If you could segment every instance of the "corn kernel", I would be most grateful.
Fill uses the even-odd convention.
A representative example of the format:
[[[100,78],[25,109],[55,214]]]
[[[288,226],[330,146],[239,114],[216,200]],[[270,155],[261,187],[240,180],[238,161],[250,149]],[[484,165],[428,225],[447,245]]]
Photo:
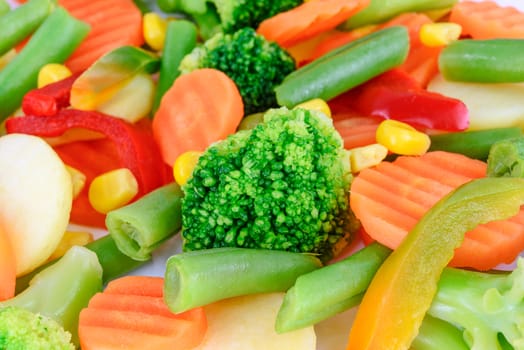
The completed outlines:
[[[39,88],[66,78],[72,75],[72,72],[64,65],[56,63],[50,63],[43,66],[38,73],[38,77],[37,84]]]
[[[427,46],[431,47],[435,47],[444,46],[455,40],[459,38],[462,31],[462,27],[458,24],[454,23],[449,23],[441,22],[439,23],[427,23],[422,26],[419,32],[419,37],[422,43]]]
[[[144,14],[143,19],[143,33],[145,41],[153,50],[159,51],[163,49],[167,27],[167,21],[156,13],[151,12]]]
[[[116,209],[129,203],[134,196],[138,193],[138,184],[132,172],[126,168],[119,168],[100,175],[94,178],[90,185],[88,193],[89,202],[96,211],[105,214],[112,210]]]
[[[366,168],[374,166],[378,164],[384,160],[388,153],[388,149],[384,146],[380,144],[372,144],[361,147],[357,147],[350,150],[350,156],[351,172],[356,173]]]
[[[187,183],[188,179],[190,178],[193,171],[195,167],[202,152],[194,151],[189,151],[180,155],[175,161],[173,168],[173,173],[175,181],[181,186]]]
[[[385,120],[379,124],[376,133],[376,140],[390,151],[396,154],[403,155],[423,155],[428,149],[431,142],[429,136],[426,134],[417,130],[408,124],[394,120]]]
[[[331,111],[329,105],[323,100],[319,98],[315,98],[301,103],[295,106],[294,108],[301,108],[309,110],[316,110],[321,112],[327,116],[327,117],[331,118]]]
[[[78,231],[66,231],[62,237],[62,238],[55,250],[47,260],[54,260],[63,256],[71,247],[76,245],[79,246],[84,246],[93,241],[94,239],[93,234],[88,232]]]
[[[77,169],[66,165],[66,168],[70,175],[72,180],[73,188],[73,199],[77,197],[84,187],[86,182],[86,178],[85,174],[84,174]]]

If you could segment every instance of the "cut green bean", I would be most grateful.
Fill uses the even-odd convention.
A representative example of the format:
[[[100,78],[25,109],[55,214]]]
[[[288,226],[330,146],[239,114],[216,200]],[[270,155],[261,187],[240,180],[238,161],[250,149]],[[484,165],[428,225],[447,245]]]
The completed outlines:
[[[9,64],[0,71],[0,122],[16,110],[21,104],[24,94],[37,86],[37,79],[40,68],[47,63],[63,63],[78,46],[89,32],[89,25],[71,16],[65,9],[58,7],[50,14],[34,33],[27,44],[13,59]]]
[[[11,11],[11,8],[9,4],[6,0],[0,0],[0,16],[2,16]]]
[[[434,151],[438,150],[463,154],[471,158],[482,160],[487,160],[492,145],[496,142],[522,136],[522,130],[518,127],[509,127],[507,128],[498,128],[450,133],[430,135],[431,143],[429,150]]]
[[[179,66],[183,57],[190,52],[196,46],[197,36],[197,28],[193,23],[187,20],[178,20],[169,22],[166,32],[164,47],[162,54],[160,70],[156,93],[154,98],[153,109],[153,113],[156,111],[164,94],[171,86],[176,78],[180,75]]]
[[[478,40],[468,39],[466,40],[457,40],[451,43],[444,48],[439,56],[439,69],[443,76],[448,80],[454,81],[488,83],[507,83],[524,82],[524,39],[498,39]]]
[[[147,194],[136,201],[125,206],[109,212],[106,216],[106,226],[110,235],[112,236],[119,250],[126,255],[133,259],[141,261],[149,260],[153,251],[162,243],[177,233],[181,227],[181,203],[183,195],[179,185],[174,182],[157,189]]]
[[[0,17],[0,28],[2,28],[2,34],[0,37],[0,56],[6,53],[16,45],[25,39],[39,27],[48,16],[56,7],[56,0],[31,0],[26,3],[21,5],[1,16]]]
[[[352,42],[297,70],[288,75],[280,85],[275,88],[278,105],[290,108],[302,102],[315,98],[329,100],[350,89],[402,63],[406,59],[409,48],[409,38],[406,28],[401,26],[392,26],[372,33]]]
[[[164,299],[170,310],[177,313],[230,297],[257,293],[284,292],[294,284],[298,276],[312,271],[322,266],[320,260],[313,255],[283,251],[274,250],[239,248],[232,248],[226,247],[186,252],[172,256],[167,260],[164,287]]]
[[[345,259],[339,262],[298,277],[294,286],[290,288],[286,294],[282,305],[277,316],[275,327],[277,332],[281,333],[309,326],[328,318],[359,304],[371,280],[382,263],[392,250],[377,243],[373,243]]]

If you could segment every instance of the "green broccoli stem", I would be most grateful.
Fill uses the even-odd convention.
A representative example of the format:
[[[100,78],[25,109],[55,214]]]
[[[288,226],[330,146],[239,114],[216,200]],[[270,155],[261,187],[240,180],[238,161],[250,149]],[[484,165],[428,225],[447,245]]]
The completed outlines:
[[[35,313],[39,313],[51,318],[63,326],[65,330],[71,333],[73,342],[78,345],[78,316],[81,310],[86,306],[93,295],[102,290],[102,268],[95,253],[83,247],[74,246],[61,258],[55,263],[34,276],[29,287],[17,296],[0,303],[0,307],[13,306],[21,307]]]
[[[290,288],[286,294],[276,319],[275,330],[281,333],[309,326],[359,304],[366,289],[378,268],[390,253],[390,249],[377,243],[373,243],[338,263],[332,264],[304,275],[298,277],[294,286]]]
[[[196,13],[192,14],[192,18],[196,23],[198,28],[199,36],[204,40],[208,40],[216,34],[222,31],[220,16],[208,6],[208,11],[201,13]]]
[[[185,20],[169,21],[166,31],[165,41],[161,59],[160,72],[152,110],[154,115],[164,94],[172,85],[174,81],[180,74],[179,65],[185,55],[190,53],[196,45],[197,39],[197,28],[192,22]]]
[[[417,336],[412,343],[410,347],[411,350],[441,350],[445,349],[462,350],[469,350],[469,348],[464,340],[462,331],[449,323],[434,317],[426,315],[422,323]]]
[[[107,213],[105,222],[109,233],[113,238],[119,250],[126,255],[135,260],[144,261],[151,259],[152,252],[162,243],[177,233],[180,229],[182,224],[181,213],[181,203],[183,195],[179,185],[174,182],[163,186],[149,193],[132,203]]]
[[[501,140],[493,144],[490,150],[487,161],[487,175],[494,177],[510,176],[511,177],[524,177],[524,138],[521,133],[517,137]]]
[[[372,33],[332,51],[315,61],[289,74],[275,90],[278,104],[282,106],[292,107],[302,102],[315,98],[321,98],[325,100],[329,100],[350,89],[402,63],[407,56],[409,45],[409,38],[406,28],[401,26],[392,26]]]
[[[37,29],[48,16],[56,7],[56,0],[31,0],[26,3],[0,16],[0,28],[2,28],[2,36],[0,36],[0,56],[6,53],[16,45],[26,38]],[[10,8],[4,0],[1,7],[3,12],[6,5]]]
[[[0,71],[0,114],[0,122],[2,121],[19,107],[26,92],[36,87],[38,73],[41,67],[48,63],[63,63],[78,46],[89,32],[89,25],[73,17],[63,8],[57,7],[44,21],[35,32],[25,47],[15,56],[11,62]]]
[[[487,160],[492,145],[496,142],[517,137],[522,135],[522,130],[518,127],[509,127],[505,128],[501,128],[478,130],[430,135],[431,143],[429,151],[434,151],[439,150],[463,154],[471,158],[482,160]]]
[[[313,255],[274,250],[241,248],[213,248],[203,250],[187,252],[171,256],[166,263],[164,290],[164,299],[169,308],[176,313],[231,297],[257,293],[283,292],[292,286],[300,275],[310,272],[322,266],[320,260]]]

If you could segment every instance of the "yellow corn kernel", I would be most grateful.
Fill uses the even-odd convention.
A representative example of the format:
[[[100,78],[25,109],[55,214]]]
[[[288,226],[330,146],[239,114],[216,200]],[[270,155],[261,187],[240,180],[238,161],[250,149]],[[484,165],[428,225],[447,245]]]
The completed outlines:
[[[294,108],[301,108],[309,110],[316,110],[321,112],[327,116],[327,117],[331,118],[331,111],[329,105],[323,100],[319,98],[315,98],[301,103],[295,106]]]
[[[132,172],[126,168],[120,168],[102,174],[94,178],[90,185],[88,193],[89,202],[96,211],[105,214],[112,210],[116,209],[129,203],[134,196],[138,193],[138,184]]]
[[[376,139],[378,143],[383,145],[390,151],[396,154],[403,155],[422,155],[427,151],[431,143],[429,136],[426,134],[417,130],[408,124],[394,120],[385,120],[379,124],[376,133]]]
[[[38,77],[37,84],[39,88],[66,78],[72,75],[72,72],[65,65],[56,63],[50,63],[43,66],[38,73]]]
[[[202,152],[194,151],[189,151],[180,155],[175,161],[173,168],[173,172],[174,178],[177,183],[182,186],[182,185],[186,184],[192,173],[195,167]]]
[[[446,22],[440,22],[438,23],[427,23],[423,25],[420,29],[419,33],[419,37],[422,43],[427,46],[432,47],[437,47],[446,45],[453,41],[458,39],[462,31],[462,28],[459,24]]]
[[[62,238],[55,250],[51,255],[48,260],[54,260],[61,257],[73,246],[84,246],[93,241],[94,239],[93,234],[88,232],[78,231],[66,231],[62,237]]]
[[[159,51],[163,49],[167,27],[167,21],[156,13],[151,12],[144,14],[143,19],[143,33],[145,41],[153,50]]]
[[[350,150],[350,156],[351,172],[356,173],[366,168],[374,166],[378,164],[385,159],[388,153],[388,149],[384,146],[378,143],[361,147],[357,147]]]
[[[72,180],[73,188],[73,199],[77,197],[84,187],[86,182],[86,178],[85,174],[84,174],[77,169],[66,165],[66,168],[70,175]]]

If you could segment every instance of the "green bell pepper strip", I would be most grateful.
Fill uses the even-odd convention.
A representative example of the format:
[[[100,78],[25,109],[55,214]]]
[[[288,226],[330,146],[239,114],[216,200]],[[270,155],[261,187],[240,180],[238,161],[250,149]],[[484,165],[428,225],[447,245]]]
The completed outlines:
[[[48,16],[56,7],[56,0],[31,0],[26,3],[21,5],[5,14],[0,17],[0,28],[2,28],[2,34],[0,37],[0,56],[6,53],[16,45],[25,39],[39,27]]]
[[[400,14],[408,12],[420,12],[451,8],[459,0],[375,0],[371,0],[368,6],[354,15],[341,25],[340,24],[340,29],[349,30],[362,26],[381,23],[390,19]]]
[[[78,20],[70,15],[65,9],[58,7],[50,14],[34,33],[28,43],[10,63],[0,71],[0,102],[0,123],[20,106],[24,94],[37,86],[37,78],[40,68],[47,63],[60,63],[65,61],[82,41],[89,32],[89,26],[84,22]]]
[[[490,150],[487,162],[487,176],[494,177],[501,177],[505,176],[514,177],[524,177],[524,137],[521,134],[520,137],[511,138],[494,143]]]
[[[145,195],[136,201],[123,207],[114,210],[107,213],[105,222],[109,233],[113,238],[117,246],[121,252],[135,260],[144,261],[151,259],[152,253],[161,243],[173,236],[180,230],[182,222],[181,213],[181,205],[183,194],[179,185],[173,182],[173,183],[163,186]]]
[[[278,105],[290,108],[302,102],[315,98],[329,100],[354,87],[400,64],[406,59],[409,48],[409,40],[407,29],[401,26],[393,26],[372,33],[349,43],[300,68],[286,76],[281,84],[275,88]]]
[[[478,40],[469,39],[465,40],[457,40],[452,42],[443,49],[438,60],[439,69],[445,79],[453,81],[488,83],[507,83],[524,82],[524,39],[498,39]]]
[[[102,290],[102,269],[96,255],[91,251],[81,246],[74,246],[67,251],[65,255],[54,264],[43,270],[32,279],[29,287],[23,292],[12,298],[0,303],[0,307],[15,306],[24,308],[34,313],[40,313],[55,320],[71,333],[73,342],[78,345],[78,316],[81,310],[86,306],[93,295]]]
[[[434,151],[438,150],[463,154],[471,158],[482,160],[487,160],[492,145],[500,141],[522,136],[522,129],[518,127],[509,127],[505,128],[497,128],[481,130],[476,130],[430,135],[431,143],[429,151]]]
[[[183,57],[190,52],[196,46],[197,38],[197,27],[190,21],[183,19],[169,22],[166,31],[164,46],[162,53],[158,82],[153,104],[153,115],[157,109],[164,94],[171,86],[176,78],[180,75],[179,66]]]
[[[430,209],[410,232],[399,246],[383,263],[373,278],[360,305],[349,336],[348,348],[368,349],[375,348],[405,349],[413,341],[437,291],[437,285],[442,272],[452,258],[455,250],[463,241],[465,233],[480,224],[496,220],[504,220],[517,214],[524,201],[524,178],[487,178],[473,180],[459,187],[443,198]]]
[[[320,260],[313,255],[275,250],[224,247],[186,252],[172,256],[167,260],[164,283],[164,299],[170,310],[176,313],[188,310],[195,307],[205,305],[223,299],[236,296],[258,293],[281,292],[285,291],[294,284],[298,276],[312,271],[322,266]]]

